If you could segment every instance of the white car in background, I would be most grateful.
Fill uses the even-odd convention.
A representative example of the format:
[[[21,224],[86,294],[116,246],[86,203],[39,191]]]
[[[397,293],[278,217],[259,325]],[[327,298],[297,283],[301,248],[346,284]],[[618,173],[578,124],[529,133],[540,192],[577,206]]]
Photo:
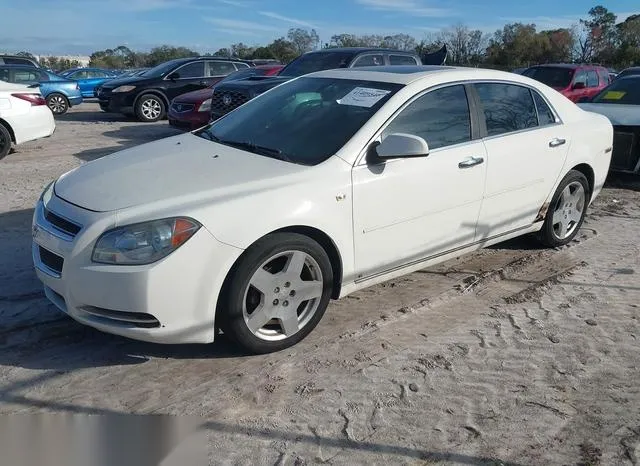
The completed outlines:
[[[129,149],[80,166],[49,185],[36,205],[33,226],[33,260],[48,299],[77,321],[107,332],[142,340],[166,343],[205,343],[213,341],[218,327],[252,353],[281,350],[300,341],[317,325],[332,299],[526,233],[534,233],[550,248],[569,243],[579,231],[589,204],[601,192],[610,164],[613,133],[611,123],[601,115],[586,112],[546,85],[514,73],[462,68],[397,66],[333,70],[305,75],[274,88],[200,130]]]
[[[47,105],[45,100],[38,89],[25,85],[8,83],[0,80],[0,159],[4,158],[10,151],[12,144],[18,145],[33,140],[51,136],[55,130],[55,122],[52,114]]]

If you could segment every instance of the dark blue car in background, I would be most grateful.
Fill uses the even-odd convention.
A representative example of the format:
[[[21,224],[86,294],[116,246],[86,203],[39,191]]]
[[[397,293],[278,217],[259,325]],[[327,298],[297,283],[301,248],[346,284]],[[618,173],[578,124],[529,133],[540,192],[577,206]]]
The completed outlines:
[[[67,112],[70,107],[81,104],[83,100],[78,82],[65,78],[43,69],[24,65],[0,65],[0,80],[13,83],[31,85],[38,85],[41,93],[46,100],[49,107],[55,115],[61,115]]]
[[[59,74],[60,76],[77,81],[79,84],[82,96],[86,98],[91,98],[95,97],[95,89],[107,81],[115,78],[115,74],[106,70],[95,68],[76,68],[67,70]]]

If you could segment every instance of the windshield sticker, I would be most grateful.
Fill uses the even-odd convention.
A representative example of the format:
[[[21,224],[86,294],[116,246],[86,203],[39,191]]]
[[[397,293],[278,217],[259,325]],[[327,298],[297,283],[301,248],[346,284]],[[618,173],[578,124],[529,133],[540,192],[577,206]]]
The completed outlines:
[[[369,108],[375,105],[379,101],[392,91],[371,88],[357,87],[342,98],[337,100],[337,103],[341,105],[346,105]]]
[[[622,91],[608,91],[603,97],[604,100],[621,100],[626,94],[626,92]]]

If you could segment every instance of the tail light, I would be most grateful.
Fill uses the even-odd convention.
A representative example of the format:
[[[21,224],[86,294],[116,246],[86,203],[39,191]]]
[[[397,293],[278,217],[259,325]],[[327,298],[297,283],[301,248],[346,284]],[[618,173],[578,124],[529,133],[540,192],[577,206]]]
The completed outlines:
[[[17,98],[23,100],[30,102],[32,106],[37,106],[46,105],[46,101],[41,94],[29,93],[13,93],[12,96]]]

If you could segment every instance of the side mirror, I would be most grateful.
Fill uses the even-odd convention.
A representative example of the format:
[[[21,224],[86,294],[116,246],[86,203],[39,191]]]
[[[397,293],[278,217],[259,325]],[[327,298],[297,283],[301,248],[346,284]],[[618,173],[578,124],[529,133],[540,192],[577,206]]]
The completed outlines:
[[[401,133],[394,133],[389,135],[378,145],[373,150],[377,158],[382,160],[394,158],[415,157],[423,157],[429,155],[429,148],[427,142],[421,137],[409,134]]]
[[[168,79],[172,81],[176,80],[180,78],[180,76],[178,72],[174,72],[168,75]]]
[[[573,84],[572,89],[575,90],[579,90],[584,89],[586,88],[586,84],[583,82],[577,82]]]

